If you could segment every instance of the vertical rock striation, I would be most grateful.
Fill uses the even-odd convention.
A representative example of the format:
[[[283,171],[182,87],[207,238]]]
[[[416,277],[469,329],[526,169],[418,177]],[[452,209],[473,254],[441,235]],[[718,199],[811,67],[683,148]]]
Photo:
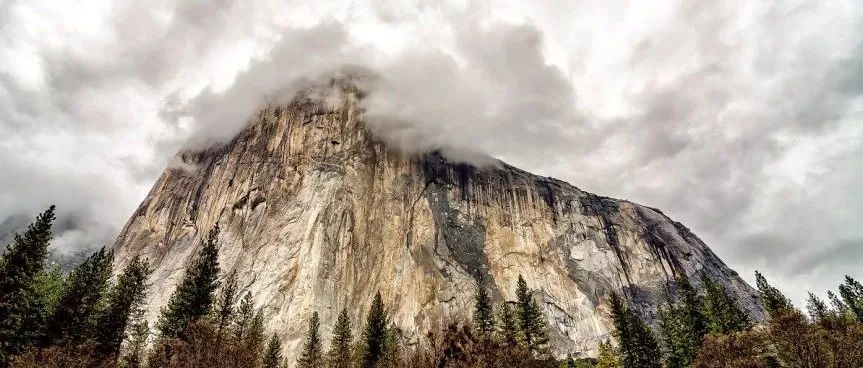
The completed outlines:
[[[652,319],[667,287],[676,275],[687,276],[697,284],[697,274],[703,271],[718,280],[744,304],[756,318],[763,318],[751,289],[687,228],[653,208],[591,194],[559,180],[536,176],[503,163],[482,167],[450,162],[440,154],[403,154],[378,141],[361,122],[358,90],[345,82],[333,81],[337,95],[326,99],[313,98],[314,93],[300,94],[288,105],[264,109],[229,143],[177,156],[183,163],[167,168],[123,229],[114,245],[118,270],[137,254],[149,259],[154,269],[147,304],[151,320],[166,302],[208,230],[220,224],[220,260],[223,270],[237,270],[241,292],[251,292],[271,323],[267,328],[281,337],[288,353],[298,353],[306,322],[314,310],[320,314],[323,335],[327,339],[342,307],[352,311],[353,326],[358,326],[376,291],[381,292],[394,320],[414,340],[446,319],[470,319],[473,300],[473,275],[482,275],[496,301],[513,300],[516,281],[523,274],[549,321],[552,348],[557,355],[577,351],[594,355],[599,341],[609,337],[608,299],[611,292],[623,293],[644,316]]]

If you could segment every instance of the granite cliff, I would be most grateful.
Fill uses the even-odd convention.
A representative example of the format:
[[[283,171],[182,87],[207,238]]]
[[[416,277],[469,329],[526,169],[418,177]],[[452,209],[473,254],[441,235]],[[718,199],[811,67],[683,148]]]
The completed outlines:
[[[685,226],[668,218],[661,211],[626,201],[591,194],[559,180],[537,176],[503,163],[481,167],[454,163],[439,153],[413,154],[393,150],[367,130],[362,120],[361,91],[335,80],[336,93],[323,100],[314,93],[301,93],[289,104],[262,109],[231,142],[178,155],[179,163],[167,168],[119,235],[114,246],[118,270],[136,254],[148,258],[153,268],[147,306],[151,320],[168,299],[207,232],[218,223],[221,266],[224,271],[236,270],[242,292],[250,292],[271,323],[267,328],[281,337],[288,352],[298,352],[311,312],[319,311],[324,339],[328,339],[338,313],[344,306],[353,312],[353,325],[358,326],[376,291],[381,291],[393,319],[413,341],[445,319],[469,319],[472,311],[475,275],[482,276],[496,301],[513,300],[517,276],[523,275],[548,319],[553,350],[557,355],[577,351],[591,355],[613,327],[607,313],[610,292],[622,293],[640,313],[650,319],[663,300],[666,287],[676,275],[688,276],[697,285],[697,275],[703,271],[720,282],[757,318],[763,318],[752,289]]]

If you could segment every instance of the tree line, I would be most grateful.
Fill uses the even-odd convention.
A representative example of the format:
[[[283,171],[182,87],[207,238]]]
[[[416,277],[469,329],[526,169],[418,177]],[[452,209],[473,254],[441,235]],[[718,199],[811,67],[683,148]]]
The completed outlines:
[[[145,260],[134,257],[112,281],[112,253],[103,248],[91,255],[67,275],[46,262],[55,208],[51,206],[8,246],[0,259],[0,367],[230,367],[273,368],[293,365],[304,368],[407,367],[596,367],[600,368],[757,367],[808,367],[851,368],[863,366],[863,285],[849,276],[827,303],[810,293],[806,314],[794,307],[788,298],[756,272],[759,300],[769,319],[755,322],[721,284],[702,273],[698,289],[681,277],[668,288],[666,302],[658,309],[656,323],[648,324],[629,304],[624,295],[612,294],[608,302],[614,327],[611,338],[600,343],[598,357],[591,358],[574,351],[563,358],[552,356],[547,322],[525,279],[519,276],[515,290],[516,300],[494,304],[483,279],[476,277],[473,317],[470,321],[448,321],[419,338],[407,339],[388,313],[381,293],[376,294],[355,339],[350,309],[342,309],[328,339],[321,335],[319,314],[313,311],[298,357],[283,351],[278,334],[267,334],[264,312],[254,306],[252,293],[241,294],[235,273],[222,274],[218,261],[217,226],[206,237],[154,326],[148,326],[143,307],[150,270]]]

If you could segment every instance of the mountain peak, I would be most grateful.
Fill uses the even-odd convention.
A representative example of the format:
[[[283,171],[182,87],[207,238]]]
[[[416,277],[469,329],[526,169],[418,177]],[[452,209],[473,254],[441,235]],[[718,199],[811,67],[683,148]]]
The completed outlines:
[[[376,137],[362,121],[360,88],[335,78],[329,88],[308,90],[286,104],[264,108],[236,137],[226,144],[179,154],[181,164],[167,168],[120,234],[115,245],[117,270],[137,254],[149,259],[154,269],[152,280],[159,288],[150,292],[147,304],[151,320],[165,303],[208,230],[219,224],[220,264],[223,271],[236,270],[242,292],[253,292],[255,303],[275,323],[267,328],[282,339],[289,352],[298,352],[307,318],[317,310],[326,336],[341,308],[347,308],[356,322],[366,312],[374,294],[380,291],[391,311],[392,321],[404,328],[409,338],[415,340],[437,326],[442,317],[469,320],[473,305],[474,277],[481,276],[496,301],[513,300],[517,277],[526,279],[549,322],[553,353],[560,355],[576,351],[591,355],[614,327],[607,313],[610,294],[624,294],[634,308],[650,320],[676,276],[687,277],[697,284],[701,271],[722,283],[756,318],[763,318],[751,289],[684,226],[653,209],[628,202],[587,193],[563,181],[535,175],[503,163],[480,166],[455,162],[438,152],[416,153],[395,149]]]

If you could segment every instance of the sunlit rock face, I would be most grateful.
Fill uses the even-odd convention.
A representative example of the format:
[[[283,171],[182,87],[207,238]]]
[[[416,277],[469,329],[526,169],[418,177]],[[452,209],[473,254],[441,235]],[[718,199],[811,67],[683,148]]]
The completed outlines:
[[[380,291],[393,320],[413,343],[445,321],[470,320],[473,304],[474,276],[481,276],[497,303],[514,300],[517,277],[523,275],[548,320],[553,353],[596,354],[598,342],[610,337],[609,298],[614,291],[623,295],[649,320],[664,300],[666,288],[677,274],[687,276],[696,284],[702,270],[722,283],[757,318],[763,318],[751,289],[687,228],[656,210],[626,201],[594,195],[559,180],[537,176],[502,163],[483,167],[452,163],[438,153],[406,154],[389,148],[364,127],[359,102],[362,94],[352,86],[337,81],[324,99],[317,93],[303,93],[287,105],[264,109],[231,142],[200,151],[180,153],[179,164],[168,167],[123,229],[115,244],[117,270],[138,254],[148,259],[153,268],[147,306],[151,321],[167,301],[208,231],[219,224],[220,264],[224,273],[236,270],[242,292],[251,292],[269,321],[267,329],[281,337],[288,352],[297,353],[313,310],[320,314],[323,337],[328,340],[340,309],[351,311],[355,335],[376,291]]]

